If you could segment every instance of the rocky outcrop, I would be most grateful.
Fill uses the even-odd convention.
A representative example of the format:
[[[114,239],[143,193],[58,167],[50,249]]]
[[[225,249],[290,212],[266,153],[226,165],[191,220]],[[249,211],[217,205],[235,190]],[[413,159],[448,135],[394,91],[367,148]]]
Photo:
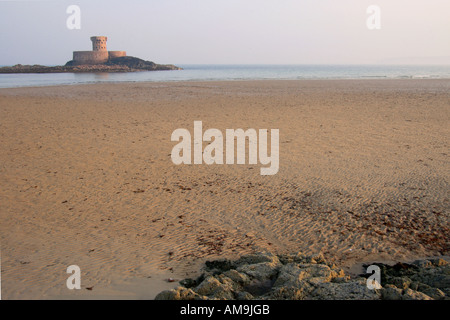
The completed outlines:
[[[31,65],[23,65],[19,64],[11,67],[4,67],[0,68],[0,73],[72,73],[95,72],[126,72],[149,71],[172,70],[179,70],[183,69],[172,65],[161,65],[150,61],[146,61],[135,57],[127,56],[110,59],[106,63],[97,65],[74,65],[72,60],[68,62],[63,66],[53,66]]]
[[[380,263],[373,263],[380,267],[381,275],[381,284],[383,288],[381,292],[384,299],[401,299],[405,300],[416,299],[424,300],[437,299],[450,299],[450,266],[446,260],[442,259],[431,259],[429,260],[417,260],[410,264],[406,263],[398,263],[392,266]]]
[[[56,73],[71,72],[64,66],[56,66],[52,67],[40,65],[24,65],[19,64],[9,67],[1,67],[0,69],[0,73]]]
[[[301,300],[305,299],[320,300],[329,300],[333,299],[346,300],[401,299],[406,300],[447,299],[450,295],[450,269],[446,261],[441,259],[432,261],[418,261],[410,265],[403,264],[392,266],[376,263],[381,269],[382,288],[373,290],[367,288],[367,278],[370,274],[353,277],[346,275],[344,271],[333,264],[329,264],[322,255],[308,256],[300,254],[292,255],[277,255],[267,252],[243,256],[235,261],[225,260],[206,261],[203,274],[198,279],[185,279],[179,282],[181,286],[174,289],[161,292],[156,296],[155,300],[250,300],[254,299],[263,300]]]
[[[150,61],[146,61],[135,57],[129,56],[120,57],[111,59],[105,65],[114,66],[125,66],[135,70],[145,70],[149,71],[168,70],[180,70],[182,69],[173,65],[161,65]]]

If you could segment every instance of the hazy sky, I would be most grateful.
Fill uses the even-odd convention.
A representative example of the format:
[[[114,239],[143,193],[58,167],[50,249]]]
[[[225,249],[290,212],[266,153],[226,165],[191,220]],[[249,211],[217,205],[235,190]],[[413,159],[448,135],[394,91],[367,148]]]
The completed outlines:
[[[0,65],[27,64],[62,64],[71,59],[73,50],[91,50],[90,35],[104,35],[108,37],[108,50],[126,50],[127,54],[158,63],[191,64],[300,64],[431,63],[450,64],[450,0],[217,0],[143,0],[37,1],[0,1]],[[78,5],[81,10],[81,30],[69,30],[65,24],[69,15],[65,12],[69,5]],[[365,11],[369,5],[378,5],[381,10],[381,30],[369,30],[365,23],[369,16]]]

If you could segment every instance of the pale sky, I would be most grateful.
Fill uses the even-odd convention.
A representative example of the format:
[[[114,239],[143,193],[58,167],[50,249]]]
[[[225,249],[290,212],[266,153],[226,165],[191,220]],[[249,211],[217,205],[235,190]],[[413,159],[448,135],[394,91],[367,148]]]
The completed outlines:
[[[0,1],[0,65],[31,64],[58,65],[72,59],[72,51],[91,50],[90,35],[108,36],[108,50],[126,50],[128,55],[160,63],[187,64],[410,64],[450,64],[450,0],[212,0],[143,0],[37,1]],[[65,24],[69,15],[65,12],[69,5],[79,5],[81,12],[81,30],[69,30]],[[371,14],[365,13],[369,5],[378,5],[381,10],[380,30],[369,30],[365,22]]]

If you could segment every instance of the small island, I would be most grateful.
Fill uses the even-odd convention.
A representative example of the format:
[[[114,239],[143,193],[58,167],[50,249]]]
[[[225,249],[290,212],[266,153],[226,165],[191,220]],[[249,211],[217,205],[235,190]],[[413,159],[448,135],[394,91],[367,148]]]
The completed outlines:
[[[107,51],[106,45],[107,37],[101,36],[95,36],[90,38],[93,45],[93,51],[73,51],[73,60],[68,61],[64,66],[23,65],[19,64],[12,66],[0,68],[0,73],[72,73],[95,72],[126,72],[149,71],[172,70],[182,70],[182,68],[169,64],[167,65],[157,64],[153,62],[130,56],[127,56],[125,51]]]

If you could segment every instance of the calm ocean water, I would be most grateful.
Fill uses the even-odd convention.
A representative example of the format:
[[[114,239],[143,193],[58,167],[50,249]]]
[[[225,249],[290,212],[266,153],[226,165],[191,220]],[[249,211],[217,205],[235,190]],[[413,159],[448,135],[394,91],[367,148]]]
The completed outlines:
[[[433,66],[353,65],[178,65],[185,70],[167,71],[159,71],[124,73],[69,73],[37,74],[0,74],[0,88],[7,88],[27,86],[41,86],[99,83],[104,82],[133,82],[156,81],[191,81],[232,80],[293,79],[398,79],[425,78],[450,79],[450,66]]]

